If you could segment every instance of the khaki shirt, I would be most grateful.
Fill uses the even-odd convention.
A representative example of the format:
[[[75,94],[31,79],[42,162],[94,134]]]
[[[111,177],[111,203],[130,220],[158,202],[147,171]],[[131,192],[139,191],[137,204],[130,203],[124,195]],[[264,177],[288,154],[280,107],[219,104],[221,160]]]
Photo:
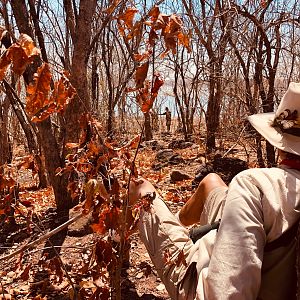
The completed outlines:
[[[217,299],[236,299],[240,300],[247,299],[293,299],[295,276],[295,242],[284,248],[278,249],[264,255],[264,247],[266,243],[275,240],[284,232],[297,222],[300,216],[300,172],[286,167],[281,168],[259,169],[252,169],[244,171],[236,176],[229,186],[221,223],[218,233],[210,239],[215,239],[212,252],[207,266],[200,266],[196,299],[206,299],[210,300]]]

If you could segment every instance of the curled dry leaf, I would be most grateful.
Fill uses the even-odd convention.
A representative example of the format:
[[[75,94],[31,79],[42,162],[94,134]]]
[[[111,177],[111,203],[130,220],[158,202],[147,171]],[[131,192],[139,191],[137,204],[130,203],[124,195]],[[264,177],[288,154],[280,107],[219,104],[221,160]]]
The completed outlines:
[[[136,88],[142,88],[144,85],[145,80],[147,76],[149,65],[149,60],[147,61],[141,65],[136,69],[135,78]]]
[[[26,109],[27,113],[31,116],[38,114],[45,105],[49,104],[49,98],[50,84],[52,77],[49,66],[49,64],[45,63],[40,67],[38,68],[37,72],[34,76],[33,84],[30,84],[27,89],[27,96]]]
[[[8,189],[12,187],[16,184],[15,180],[11,177],[6,177],[8,176],[2,175],[0,173],[0,191],[7,188]]]
[[[78,148],[80,145],[79,143],[66,143],[66,147],[70,149]]]
[[[36,47],[35,46],[34,42],[31,37],[25,34],[21,34],[17,42],[10,46],[7,51],[7,55],[10,60],[12,64],[12,68],[15,73],[19,75],[22,75],[27,67],[29,63],[33,61],[34,57],[36,57],[40,55],[40,50]]]
[[[130,7],[132,8],[127,8],[124,13],[118,16],[118,19],[122,21],[123,21],[127,28],[131,29],[133,26],[133,22],[135,15],[138,11],[138,9],[134,8]]]
[[[178,38],[179,44],[183,45],[187,50],[190,54],[191,50],[190,41],[191,34],[191,31],[190,30],[188,34],[182,33],[184,32],[179,32],[178,34]]]
[[[119,209],[116,207],[105,204],[101,210],[101,211],[98,216],[98,220],[97,222],[92,224],[91,227],[95,233],[96,232],[97,232],[101,234],[104,234],[108,232],[108,230],[112,229],[117,230],[119,227],[121,213]]]
[[[29,272],[31,268],[32,264],[30,262],[18,275],[17,277],[23,279],[21,280],[27,281],[29,278]]]
[[[152,107],[155,100],[157,98],[158,92],[160,88],[164,83],[164,79],[162,77],[159,73],[156,73],[154,76],[154,81],[153,85],[151,89],[151,95],[147,97],[143,98],[145,99],[142,98],[141,110],[145,113],[149,111]]]
[[[156,21],[160,13],[159,7],[157,6],[153,6],[149,12],[148,14],[151,18],[152,21]]]
[[[66,75],[68,74],[64,74],[59,80],[58,82],[55,82],[54,86],[54,90],[51,96],[51,98],[50,102],[52,102],[56,104],[56,111],[58,112],[64,109],[66,105],[68,105],[71,100],[73,99],[76,94],[76,90],[75,89],[71,84],[69,80]]]
[[[110,196],[109,195],[102,181],[94,179],[90,179],[86,184],[85,186],[85,190],[86,200],[84,206],[85,209],[89,211],[94,204],[94,200],[96,196],[96,194],[100,195],[102,198],[108,200]]]
[[[34,77],[34,82],[28,86],[27,91],[27,97],[26,110],[28,114],[32,117],[32,121],[37,122],[43,121],[47,118],[53,113],[62,111],[69,103],[74,97],[76,93],[74,88],[69,81],[64,73],[58,81],[54,83],[54,89],[52,92],[51,96],[49,96],[50,90],[50,85],[52,77],[48,63],[44,63],[38,70]]]
[[[153,53],[152,49],[148,49],[148,50],[142,53],[138,53],[134,54],[134,59],[135,61],[140,62],[144,60],[148,60],[152,53]]]
[[[97,263],[101,266],[105,266],[105,267],[110,264],[116,262],[116,258],[113,250],[112,247],[111,243],[102,239],[97,241],[95,249],[95,256]]]
[[[24,50],[28,58],[32,58],[31,57],[40,55],[40,50],[36,47],[34,42],[33,41],[31,37],[25,34],[21,34],[19,38],[17,43],[21,46]]]

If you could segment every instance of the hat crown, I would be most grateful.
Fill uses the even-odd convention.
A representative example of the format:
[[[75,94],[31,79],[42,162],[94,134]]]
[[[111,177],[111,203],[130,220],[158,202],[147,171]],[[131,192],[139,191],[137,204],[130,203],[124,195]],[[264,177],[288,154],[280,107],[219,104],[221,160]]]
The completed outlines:
[[[276,116],[280,115],[283,112],[288,109],[288,110],[292,111],[297,110],[300,114],[300,83],[291,82],[289,85],[288,89],[281,100],[281,101],[276,112]]]
[[[284,151],[292,153],[300,156],[300,87],[300,83],[291,82],[286,92],[282,98],[280,103],[276,112],[262,113],[249,116],[248,119],[254,128],[270,143],[275,147]]]

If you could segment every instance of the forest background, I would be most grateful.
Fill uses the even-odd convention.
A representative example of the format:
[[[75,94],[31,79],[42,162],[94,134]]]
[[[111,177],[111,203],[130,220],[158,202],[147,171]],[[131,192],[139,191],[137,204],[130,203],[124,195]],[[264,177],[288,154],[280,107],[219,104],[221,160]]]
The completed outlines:
[[[99,239],[95,242],[97,271],[105,269],[108,273],[105,284],[95,284],[90,292],[85,286],[78,291],[62,259],[56,259],[56,268],[48,270],[61,278],[67,277],[74,299],[120,298],[123,255],[128,246],[131,229],[126,227],[126,215],[128,206],[127,191],[129,182],[144,170],[137,166],[138,152],[156,138],[165,142],[173,139],[196,143],[199,147],[194,154],[199,157],[200,151],[204,162],[208,162],[217,154],[223,157],[233,154],[237,148],[240,156],[251,166],[273,166],[276,162],[276,154],[273,147],[252,130],[245,119],[250,114],[274,111],[291,81],[299,81],[300,48],[299,44],[300,10],[299,1],[276,0],[239,0],[126,1],[68,0],[59,1],[29,0],[1,0],[1,42],[0,77],[1,81],[0,108],[0,158],[1,220],[5,237],[24,224],[31,236],[35,215],[33,205],[20,196],[24,183],[15,176],[15,169],[24,168],[35,174],[37,189],[51,187],[57,216],[62,224],[68,220],[68,210],[79,203],[83,208],[81,216],[93,210],[93,229],[100,234],[109,236],[108,240]],[[19,277],[28,279],[35,271],[19,257],[18,263]],[[165,130],[163,111],[167,105],[172,111],[171,135]],[[120,234],[120,242],[116,246],[111,236],[112,230]],[[161,167],[153,176],[157,182],[162,179]],[[2,284],[2,294],[11,294]],[[25,254],[25,248],[17,254]],[[117,254],[108,255],[110,251]]]

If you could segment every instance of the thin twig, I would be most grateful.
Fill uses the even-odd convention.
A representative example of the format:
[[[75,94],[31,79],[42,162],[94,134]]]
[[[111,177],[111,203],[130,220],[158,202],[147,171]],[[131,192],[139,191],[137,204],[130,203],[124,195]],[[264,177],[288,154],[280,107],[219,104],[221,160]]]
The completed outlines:
[[[59,253],[54,245],[49,238],[48,241],[51,247],[50,247],[55,253],[55,254],[59,261],[64,271],[71,286],[74,294],[74,300],[77,300],[77,292],[71,277],[66,267],[61,258]],[[35,222],[34,224],[38,229],[42,234],[43,232],[43,231]],[[37,217],[39,221],[42,225],[44,227],[38,215],[37,216]]]
[[[35,246],[48,239],[52,236],[59,232],[82,217],[87,214],[83,213],[85,212],[81,212],[81,213],[76,216],[75,216],[63,224],[53,230],[42,236],[36,240],[32,241],[32,242],[25,245],[14,252],[4,256],[0,257],[0,261],[7,260],[13,257],[26,250]]]
[[[246,126],[244,126],[238,138],[235,143],[235,144],[232,145],[232,147],[230,147],[230,149],[226,151],[222,157],[223,158],[237,145],[243,134],[246,128]]]

